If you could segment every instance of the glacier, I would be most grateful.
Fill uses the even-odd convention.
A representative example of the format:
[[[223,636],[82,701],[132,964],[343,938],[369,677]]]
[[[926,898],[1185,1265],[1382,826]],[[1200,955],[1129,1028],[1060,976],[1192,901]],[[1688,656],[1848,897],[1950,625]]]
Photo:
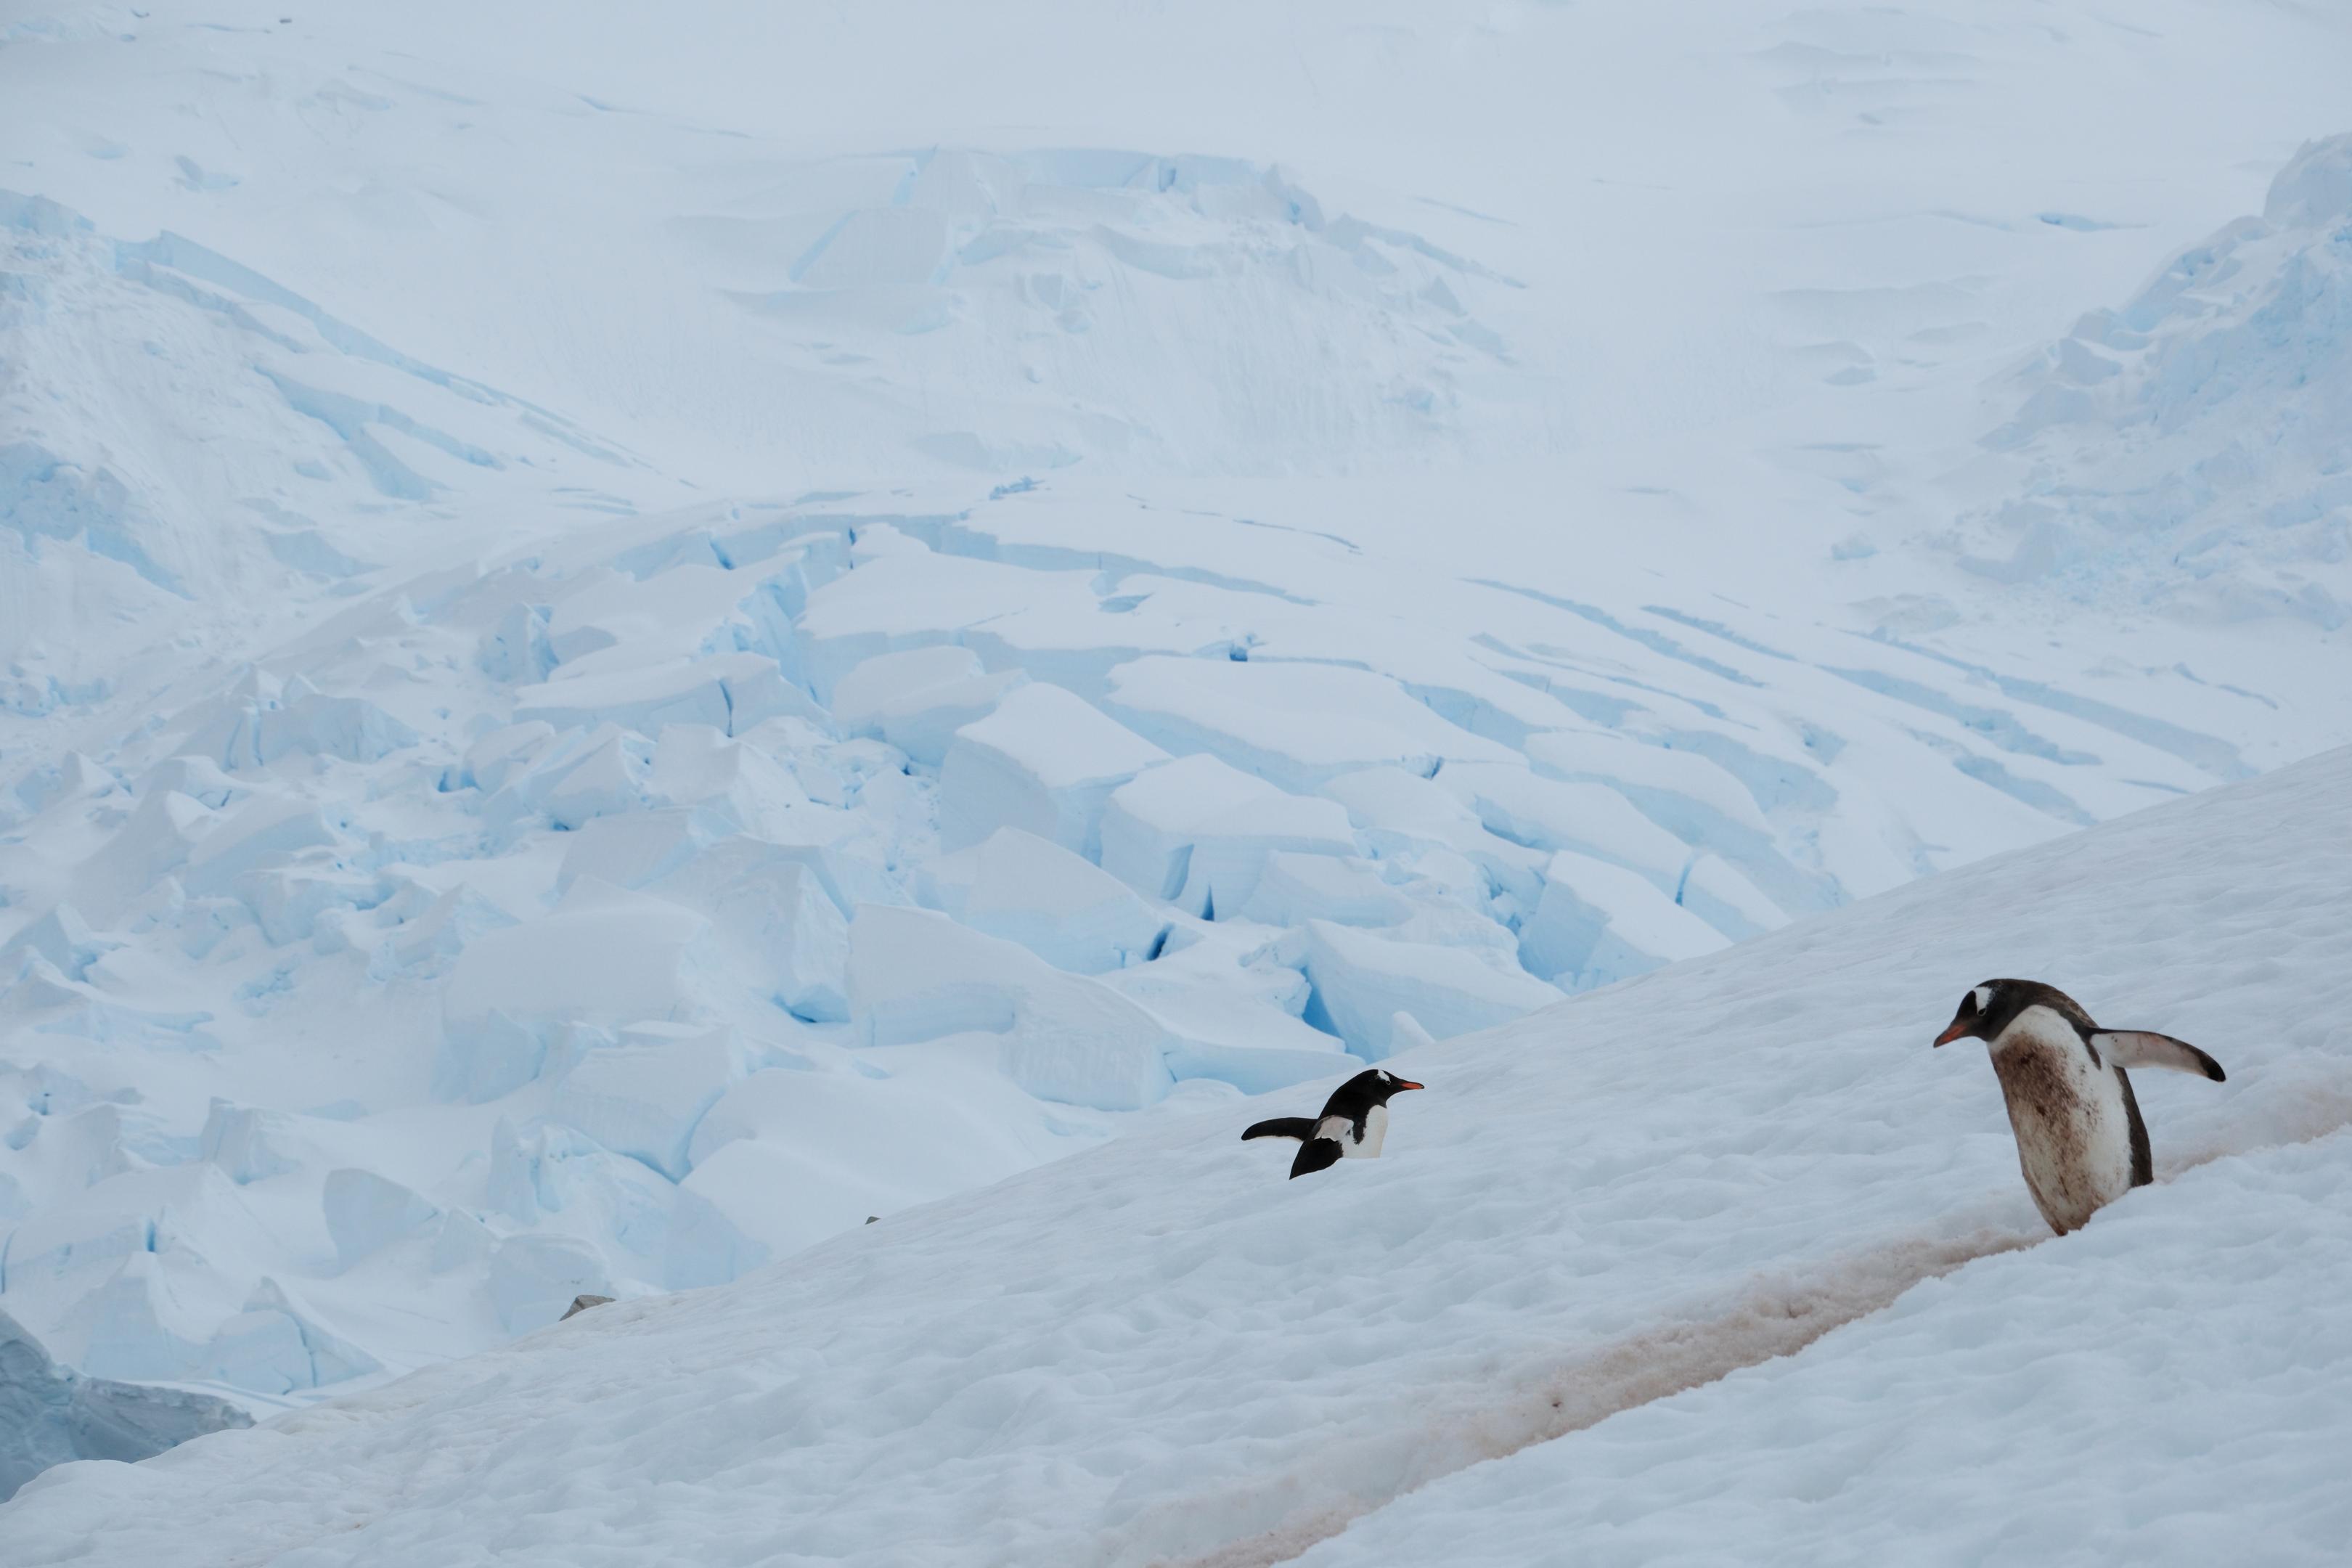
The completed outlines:
[[[176,1564],[293,1547],[325,1563],[688,1556],[704,1563],[1400,1563],[1720,1561],[1727,1540],[1760,1558],[2129,1550],[2154,1562],[2326,1562],[2342,1542],[2352,1341],[2340,1309],[2352,1144],[2352,972],[2336,961],[2352,896],[2352,748],[1927,879],[1394,1060],[1429,1089],[1398,1104],[1381,1157],[1291,1183],[1283,1147],[1237,1141],[1248,1121],[1297,1107],[1297,1090],[1134,1132],[990,1187],[863,1224],[726,1287],[618,1302],[382,1388],[188,1443],[145,1465],[68,1466],[32,1482],[0,1521],[27,1565],[111,1557]],[[1929,1048],[1956,995],[1990,973],[2061,973],[2098,1016],[2167,1026],[2227,1061],[2227,1085],[2141,1074],[2158,1177],[2062,1238],[2032,1209],[1993,1074],[1980,1055]]]
[[[251,1417],[232,1402],[206,1394],[83,1376],[58,1364],[40,1343],[6,1314],[0,1313],[0,1426],[6,1436],[0,1452],[0,1502],[5,1502],[26,1481],[58,1465],[76,1460],[139,1461],[207,1432],[251,1426]]]
[[[637,1302],[732,1281],[1114,1142],[1176,1138],[1394,1055],[1412,1058],[1811,931],[1854,903],[2276,769],[2352,738],[2344,427],[2351,416],[2349,34],[2331,16],[2161,7],[2142,38],[2085,6],[1698,7],[1687,16],[1306,5],[1284,50],[1236,58],[1263,19],[1220,0],[1183,23],[1028,1],[993,20],[923,6],[817,26],[720,1],[660,25],[600,4],[562,21],[436,5],[385,15],[62,2],[6,26],[0,116],[24,134],[0,189],[0,1307],[65,1368],[269,1418],[534,1334],[582,1292]]]

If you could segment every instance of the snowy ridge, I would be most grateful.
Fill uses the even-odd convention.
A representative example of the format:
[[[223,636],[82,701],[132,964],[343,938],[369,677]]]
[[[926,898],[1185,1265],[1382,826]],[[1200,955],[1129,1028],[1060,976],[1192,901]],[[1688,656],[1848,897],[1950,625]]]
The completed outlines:
[[[2352,135],[2307,144],[2274,179],[2261,216],[2240,219],[2176,258],[2129,303],[2093,312],[2015,378],[2021,397],[2014,416],[1987,438],[1994,449],[2017,452],[2032,469],[2025,493],[1961,533],[1986,554],[1965,558],[1970,568],[2003,582],[2051,581],[2076,597],[2124,594],[2185,616],[2230,621],[2286,615],[2336,629],[2352,611],[2352,478],[2343,459],[2342,432],[2352,419]]]
[[[2078,1469],[2044,1462],[2030,1436],[2051,1412],[2095,1410],[2105,1431],[2147,1431],[2217,1377],[2233,1391],[2161,1445],[2146,1445],[2092,1482],[2158,1560],[2194,1560],[2200,1499],[2271,1485],[2272,1432],[2294,1432],[2279,1552],[2328,1539],[2331,1488],[2295,1485],[2340,1444],[2352,1353],[2327,1292],[2352,1103],[2351,981],[2332,963],[2352,881],[2352,752],[2344,752],[1935,879],[1464,1040],[1419,1047],[1402,1063],[1433,1088],[1398,1113],[1386,1159],[1298,1184],[1233,1135],[1253,1107],[1137,1134],[1002,1185],[864,1227],[732,1288],[608,1307],[483,1356],[132,1467],[68,1467],[29,1487],[4,1519],[34,1563],[98,1548],[166,1563],[295,1550],[352,1564],[497,1552],[512,1562],[571,1562],[584,1548],[846,1562],[1273,1562],[1369,1513],[1311,1561],[1426,1561],[1428,1532],[1492,1531],[1492,1559],[1516,1562],[1585,1494],[1576,1458],[1633,1420],[1653,1434],[1694,1402],[1745,1422],[1760,1485],[1799,1469],[1820,1481],[1805,1519],[1763,1515],[1767,1546],[1866,1526],[1885,1486],[1927,1486],[1927,1507],[1997,1482],[2008,1505],[1986,1520],[2053,1521],[2084,1542],[2113,1542],[2116,1526],[2073,1498]],[[1958,988],[2017,969],[2061,977],[2101,1016],[2176,1028],[2228,1063],[2226,1087],[2148,1073],[2140,1081],[2163,1179],[2055,1241],[2034,1220],[1985,1061],[1927,1044]],[[1944,1401],[1932,1455],[1916,1438],[1919,1394],[1863,1401],[1885,1356],[1974,1354],[1998,1377],[1987,1396]],[[1723,1530],[1724,1516],[1672,1512],[1686,1468],[1646,1482],[1637,1450],[1608,1508],[1643,1529]],[[2192,1313],[2221,1310],[2264,1331],[2215,1338]],[[2239,1268],[2250,1247],[2284,1270],[2274,1291]],[[1801,1353],[1687,1393],[1674,1389],[1808,1344]],[[1581,1435],[1477,1464],[1592,1417]],[[1547,1490],[1516,1488],[1508,1472],[1533,1464]]]
[[[519,511],[553,521],[624,512],[686,492],[559,416],[394,350],[253,268],[168,231],[138,242],[103,237],[81,215],[47,198],[0,192],[0,328],[11,348],[0,388],[0,519],[20,550],[0,591],[0,712],[28,718],[114,707],[133,712],[186,670],[189,637],[212,631],[225,605],[242,605],[239,631],[264,645],[292,603],[354,593],[389,543],[457,551],[484,517]],[[90,636],[74,611],[122,622],[127,647]]]
[[[1279,169],[1224,158],[1153,155],[1115,149],[940,149],[760,171],[711,192],[713,206],[667,220],[687,265],[741,309],[795,373],[841,384],[841,410],[890,427],[932,423],[911,444],[926,458],[982,472],[1062,468],[1087,457],[1149,468],[1250,466],[1316,452],[1328,462],[1402,443],[1504,449],[1530,432],[1464,416],[1464,382],[1486,395],[1522,378],[1503,333],[1478,314],[1486,298],[1518,285],[1417,235],[1333,212]],[[952,388],[924,380],[942,362],[956,368]],[[1362,355],[1336,374],[1333,342]]]

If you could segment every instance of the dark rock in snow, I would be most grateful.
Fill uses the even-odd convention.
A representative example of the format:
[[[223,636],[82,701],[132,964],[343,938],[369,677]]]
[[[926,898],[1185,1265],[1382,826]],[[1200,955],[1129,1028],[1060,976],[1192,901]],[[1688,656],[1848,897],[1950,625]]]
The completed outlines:
[[[573,1300],[559,1321],[564,1321],[589,1309],[609,1303],[614,1298],[604,1295],[583,1293],[576,1296]]]

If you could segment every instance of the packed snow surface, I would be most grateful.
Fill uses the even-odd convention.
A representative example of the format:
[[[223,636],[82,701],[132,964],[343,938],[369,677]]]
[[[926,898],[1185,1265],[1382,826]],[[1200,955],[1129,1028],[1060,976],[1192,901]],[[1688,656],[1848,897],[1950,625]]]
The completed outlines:
[[[1338,1532],[1309,1562],[1657,1562],[1862,1558],[2324,1562],[2339,1553],[2352,1505],[2336,1481],[2352,1444],[2352,1336],[2340,1308],[2352,1263],[2352,749],[2027,849],[1397,1059],[1427,1090],[1398,1101],[1382,1158],[1287,1181],[1287,1146],[1239,1142],[1247,1121],[1319,1100],[1317,1083],[1119,1140],[986,1190],[887,1217],[721,1289],[605,1306],[499,1349],[132,1466],[70,1465],[34,1482],[0,1519],[20,1562],[1118,1563],[1275,1562]],[[1983,1049],[1929,1047],[1960,993],[2008,973],[2058,980],[2103,1022],[2177,1032],[2225,1062],[2229,1082],[2139,1073],[2161,1177],[2060,1239],[2033,1213]]]
[[[984,7],[506,6],[281,7],[179,0],[30,9],[0,27],[0,1306],[76,1374],[212,1391],[262,1413],[370,1386],[546,1326],[581,1292],[625,1299],[710,1284],[1074,1152],[1419,1050],[1996,854],[2261,773],[2352,738],[2352,521],[2340,437],[2352,411],[2352,25],[2326,10],[2019,4],[1613,8],[1332,4],[1139,14],[1039,0]]]

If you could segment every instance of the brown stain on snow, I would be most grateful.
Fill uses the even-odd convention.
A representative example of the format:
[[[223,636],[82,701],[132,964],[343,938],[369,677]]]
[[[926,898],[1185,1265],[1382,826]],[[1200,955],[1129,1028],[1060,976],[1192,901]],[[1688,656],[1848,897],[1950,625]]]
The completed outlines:
[[[2051,1237],[1987,1226],[1958,1237],[1905,1242],[1832,1261],[1817,1278],[1761,1277],[1722,1310],[1622,1338],[1563,1361],[1530,1389],[1486,1411],[1433,1421],[1385,1496],[1355,1498],[1300,1511],[1278,1526],[1196,1555],[1154,1559],[1152,1568],[1276,1568],[1401,1498],[1450,1474],[1596,1425],[1609,1416],[1709,1383],[1777,1357],[1795,1353],[1841,1326],[1885,1309],[1918,1282],[1950,1273],[1974,1259],[2042,1245]],[[2220,1158],[2314,1141],[2352,1127],[2352,1083],[2325,1070],[2295,1076],[2248,1098],[2242,1121],[2168,1163],[2163,1181]],[[1214,1517],[1218,1498],[1192,1499],[1189,1509]]]
[[[1795,1352],[1840,1326],[1885,1308],[1920,1280],[1942,1276],[1976,1258],[2026,1247],[2042,1239],[2037,1235],[1985,1227],[1958,1237],[1904,1243],[1837,1260],[1815,1278],[1768,1277],[1756,1280],[1719,1310],[1622,1338],[1565,1360],[1525,1392],[1492,1409],[1433,1423],[1408,1461],[1404,1482],[1387,1497],[1312,1510],[1276,1528],[1195,1557],[1160,1559],[1154,1568],[1272,1568],[1344,1530],[1352,1521],[1444,1476],[1589,1427],[1616,1414],[1713,1382],[1741,1369]]]

